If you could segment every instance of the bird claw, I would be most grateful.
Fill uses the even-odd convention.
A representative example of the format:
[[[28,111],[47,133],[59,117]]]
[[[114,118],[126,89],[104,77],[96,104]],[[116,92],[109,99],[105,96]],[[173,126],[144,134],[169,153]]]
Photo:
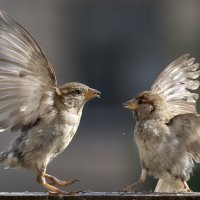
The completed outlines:
[[[81,182],[79,180],[75,179],[76,180],[65,181],[67,182],[71,182],[71,184],[73,184],[77,182]]]
[[[138,184],[132,184],[130,185],[129,185],[125,188],[121,189],[120,192],[128,193],[129,192],[136,192],[137,191],[136,186]]]
[[[54,185],[57,184],[59,186],[68,186],[75,183],[76,182],[81,182],[78,180],[74,180],[64,181],[60,180],[57,178],[48,174],[46,174],[43,176],[51,181],[50,185]]]
[[[81,182],[78,180],[74,180],[66,181],[62,181],[57,179],[56,181],[53,181],[48,184],[54,185],[63,186],[68,186],[73,184],[77,182]]]

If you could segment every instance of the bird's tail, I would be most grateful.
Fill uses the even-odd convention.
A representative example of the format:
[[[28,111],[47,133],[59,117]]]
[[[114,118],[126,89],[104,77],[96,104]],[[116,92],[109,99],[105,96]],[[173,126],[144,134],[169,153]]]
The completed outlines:
[[[180,180],[176,180],[172,182],[168,182],[163,180],[164,179],[159,179],[155,189],[154,192],[165,192],[169,193],[176,192],[189,192],[191,191],[189,187],[185,181],[184,183]]]
[[[17,164],[19,164],[17,159],[12,152],[13,151],[2,151],[4,152],[0,152],[0,164],[3,164],[5,167],[5,169],[11,168],[15,168],[20,166]]]
[[[0,152],[0,164],[4,164],[7,159],[7,157],[8,153],[3,151],[4,152]]]

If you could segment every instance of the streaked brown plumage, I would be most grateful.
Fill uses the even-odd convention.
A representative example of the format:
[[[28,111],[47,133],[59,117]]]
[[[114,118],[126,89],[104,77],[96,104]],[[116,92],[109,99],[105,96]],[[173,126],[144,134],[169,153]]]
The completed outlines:
[[[46,173],[46,168],[49,162],[59,154],[67,147],[77,130],[81,117],[83,107],[87,101],[95,97],[99,97],[100,92],[80,83],[68,83],[58,88],[55,73],[42,51],[35,41],[25,29],[3,11],[1,9],[0,14],[0,120],[0,132],[9,129],[12,131],[21,131],[21,134],[17,137],[8,150],[0,153],[0,162],[10,168],[26,168],[32,170],[36,173],[38,182],[49,190],[55,194],[69,194],[47,183],[46,179],[50,180],[56,184],[62,186],[69,185],[77,181],[76,180],[68,181],[61,181]]]
[[[148,174],[152,175],[160,180],[155,190],[157,192],[179,192],[190,191],[187,182],[189,179],[194,165],[193,160],[200,163],[200,117],[197,113],[196,108],[196,102],[198,98],[198,94],[192,92],[192,90],[196,90],[199,86],[199,81],[195,80],[200,76],[200,71],[198,70],[199,64],[194,62],[195,58],[189,58],[189,53],[178,58],[166,67],[157,78],[149,91],[143,92],[133,99],[123,104],[126,108],[130,109],[135,113],[137,120],[134,132],[134,137],[138,148],[142,170],[140,179],[137,183],[143,182]],[[124,191],[131,191],[135,189],[136,183],[127,187]]]

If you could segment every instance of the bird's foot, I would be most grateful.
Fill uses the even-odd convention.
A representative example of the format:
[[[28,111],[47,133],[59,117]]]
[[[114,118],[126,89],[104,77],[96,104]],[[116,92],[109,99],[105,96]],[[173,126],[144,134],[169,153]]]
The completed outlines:
[[[62,181],[58,179],[55,179],[49,184],[53,185],[57,184],[59,186],[68,186],[73,184],[77,182],[81,182],[78,180],[72,180],[66,181]]]
[[[81,182],[78,180],[73,180],[65,181],[57,180],[57,182],[55,182],[57,185],[62,186],[68,186],[73,184],[77,182]]]
[[[129,185],[125,188],[121,189],[120,192],[126,192],[124,193],[131,192],[135,192],[138,190],[136,188],[137,184],[133,184]]]
[[[135,188],[145,181],[147,176],[148,170],[147,168],[142,168],[142,173],[141,171],[140,179],[136,182],[133,184],[128,185],[128,186],[120,191],[121,192],[127,192],[125,193],[130,192],[135,192],[138,190]]]
[[[187,183],[187,182],[182,180],[184,188],[185,189],[181,192],[193,192],[189,187]]]
[[[52,184],[50,185],[56,184],[60,186],[68,186],[73,184],[77,182],[79,182],[79,180],[74,180],[64,181],[60,180],[57,178],[51,175],[47,174],[46,174],[43,176],[51,181],[53,182],[49,184]]]

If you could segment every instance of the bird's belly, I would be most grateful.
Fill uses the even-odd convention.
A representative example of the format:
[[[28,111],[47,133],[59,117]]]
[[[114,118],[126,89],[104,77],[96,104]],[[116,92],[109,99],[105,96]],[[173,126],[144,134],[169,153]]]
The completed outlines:
[[[140,156],[141,162],[148,171],[149,174],[154,176],[156,178],[161,178],[167,180],[173,180],[177,177],[184,177],[185,180],[189,179],[189,174],[192,172],[193,162],[190,156],[186,153],[182,152],[181,148],[176,140],[175,139],[172,141],[168,140],[170,141],[165,142],[161,141],[157,143],[152,143],[152,141],[148,141],[140,140],[139,143],[138,148]]]
[[[73,124],[75,125],[68,125],[57,127],[48,127],[41,129],[34,129],[30,132],[16,139],[14,143],[14,148],[10,150],[10,156],[9,154],[10,159],[8,164],[7,163],[8,166],[13,168],[18,167],[23,167],[35,170],[36,169],[38,169],[45,168],[49,162],[59,154],[68,146],[77,130],[78,126],[79,125]],[[12,166],[9,164],[10,163],[12,163]],[[15,164],[13,161],[15,161],[16,160]]]
[[[78,127],[77,125],[70,126],[66,125],[64,129],[57,134],[51,146],[51,150],[48,152],[47,156],[47,160],[51,161],[51,160],[64,151],[67,146],[68,146],[72,139],[75,134]]]
[[[156,145],[149,144],[149,142],[140,142],[139,150],[140,158],[143,164],[148,171],[149,174],[152,175],[157,178],[166,178],[166,176],[169,176],[168,169],[170,170],[170,165],[169,161],[166,157],[166,154],[163,154],[163,152],[158,152],[158,146]]]
[[[172,140],[172,138],[165,128],[160,128],[158,129],[153,123],[147,127],[149,131],[143,130],[144,131],[138,131],[140,132],[135,134],[135,138],[139,153],[141,162],[144,166],[144,167],[148,169],[149,173],[153,175],[157,178],[165,178],[170,175],[172,167],[178,163],[180,161],[176,160],[182,155],[176,156],[179,152],[180,147],[180,143],[174,138]]]

